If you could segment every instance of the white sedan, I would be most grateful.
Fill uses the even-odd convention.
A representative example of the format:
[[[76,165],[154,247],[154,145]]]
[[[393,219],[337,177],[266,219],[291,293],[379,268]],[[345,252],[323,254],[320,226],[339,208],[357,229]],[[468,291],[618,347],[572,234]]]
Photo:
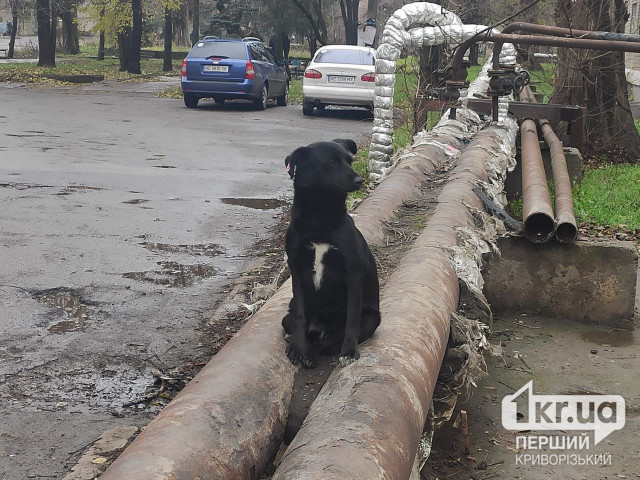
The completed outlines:
[[[375,82],[375,50],[371,48],[345,45],[328,45],[322,47],[318,50],[305,70],[302,89],[303,97],[303,115],[312,115],[314,107],[322,109],[327,105],[362,106],[373,109]]]

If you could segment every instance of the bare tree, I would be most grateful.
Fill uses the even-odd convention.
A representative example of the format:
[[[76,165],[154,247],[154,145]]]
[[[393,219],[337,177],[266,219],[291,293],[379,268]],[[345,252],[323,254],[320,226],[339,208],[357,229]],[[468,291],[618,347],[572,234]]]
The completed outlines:
[[[63,53],[74,55],[80,53],[79,42],[79,38],[77,18],[77,4],[75,0],[63,0],[58,2],[60,9],[60,16],[62,20],[62,35],[63,39],[62,48]]]
[[[10,34],[10,38],[7,55],[8,58],[14,58],[15,41],[17,34],[18,25],[19,17],[18,15],[19,11],[23,5],[23,0],[9,0],[9,5],[11,12],[12,20],[12,24]]]
[[[163,66],[163,71],[172,71],[172,38],[173,34],[172,21],[172,11],[167,4],[165,7],[164,18],[164,33],[163,31],[164,39]]]
[[[339,0],[339,4],[342,16],[345,32],[346,44],[351,45],[357,45],[358,12],[359,0]]]
[[[559,49],[558,56],[558,64],[553,90],[552,102],[564,104],[579,104],[587,107],[585,151],[594,156],[615,152],[632,161],[637,162],[640,155],[640,136],[635,127],[629,104],[627,86],[624,69],[624,52],[599,52],[587,50]],[[589,30],[623,32],[627,13],[625,0],[558,0],[555,12],[556,24],[562,27]],[[566,134],[566,125],[560,125],[559,133]]]
[[[38,31],[39,57],[38,66],[45,67],[55,67],[56,29],[57,20],[56,9],[56,2],[53,0],[36,0],[36,14]]]
[[[200,32],[200,4],[199,0],[193,0],[193,5],[192,3],[193,8],[192,12],[193,16],[192,21],[191,44],[192,47],[199,40]]]

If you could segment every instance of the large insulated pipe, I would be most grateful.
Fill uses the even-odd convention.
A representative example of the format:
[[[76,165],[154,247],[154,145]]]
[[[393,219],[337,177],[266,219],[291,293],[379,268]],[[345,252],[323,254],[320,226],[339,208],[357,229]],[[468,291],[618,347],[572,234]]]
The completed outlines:
[[[143,431],[103,474],[100,480],[122,480],[213,479],[257,479],[280,445],[285,431],[296,369],[284,354],[286,344],[282,334],[281,319],[286,314],[292,286],[288,280],[180,393]],[[413,148],[404,158],[402,168],[395,169],[357,209],[356,224],[370,244],[384,243],[383,224],[403,202],[414,195],[425,176],[446,158],[445,149],[435,143]],[[438,141],[461,149],[466,135],[466,125],[456,122],[438,132]]]
[[[497,132],[504,127],[492,126],[480,131],[465,150],[438,198],[436,208],[423,231],[388,281],[382,295],[381,310],[383,321],[374,337],[361,346],[361,358],[350,366],[334,371],[315,401],[302,427],[288,448],[272,480],[315,480],[338,479],[361,480],[384,479],[408,479],[413,467],[417,449],[448,340],[450,315],[458,309],[458,278],[452,267],[450,249],[456,246],[458,228],[474,224],[468,207],[483,209],[482,204],[472,190],[481,181],[487,181],[486,162],[503,142]]]
[[[553,173],[555,201],[555,231],[558,241],[562,243],[569,243],[576,239],[577,233],[577,227],[574,210],[573,202],[571,181],[568,171],[563,145],[553,130],[547,119],[540,119],[538,122],[546,142],[549,147],[551,156],[551,164]],[[525,86],[522,96],[532,102],[536,102],[535,97],[529,86]]]
[[[525,119],[520,125],[521,142],[522,186],[523,210],[523,219],[525,236],[534,243],[542,243],[547,241],[553,236],[554,228],[553,210],[541,153],[535,120]]]

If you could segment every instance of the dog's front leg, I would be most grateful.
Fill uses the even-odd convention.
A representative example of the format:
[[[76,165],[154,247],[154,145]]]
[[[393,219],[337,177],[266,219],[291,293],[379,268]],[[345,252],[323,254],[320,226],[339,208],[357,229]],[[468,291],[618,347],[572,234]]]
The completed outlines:
[[[344,338],[339,358],[340,364],[343,368],[359,358],[358,343],[360,330],[362,306],[362,281],[355,281],[348,285],[347,300],[347,315]]]
[[[305,312],[305,305],[301,282],[297,274],[292,277],[293,287],[293,322],[291,336],[291,341],[287,346],[286,353],[291,362],[295,365],[300,363],[306,368],[312,368],[313,362],[307,357],[309,348],[308,340],[306,336],[307,326],[307,322]]]

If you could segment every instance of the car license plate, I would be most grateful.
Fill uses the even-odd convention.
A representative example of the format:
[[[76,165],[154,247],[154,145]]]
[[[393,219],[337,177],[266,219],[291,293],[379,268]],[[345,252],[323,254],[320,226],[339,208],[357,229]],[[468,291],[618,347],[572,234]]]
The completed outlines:
[[[328,82],[331,83],[347,83],[351,84],[355,83],[355,77],[353,76],[333,75],[329,75],[328,78]]]
[[[228,65],[205,65],[204,67],[204,71],[207,72],[224,72],[224,73],[228,72],[228,68],[229,69]]]

